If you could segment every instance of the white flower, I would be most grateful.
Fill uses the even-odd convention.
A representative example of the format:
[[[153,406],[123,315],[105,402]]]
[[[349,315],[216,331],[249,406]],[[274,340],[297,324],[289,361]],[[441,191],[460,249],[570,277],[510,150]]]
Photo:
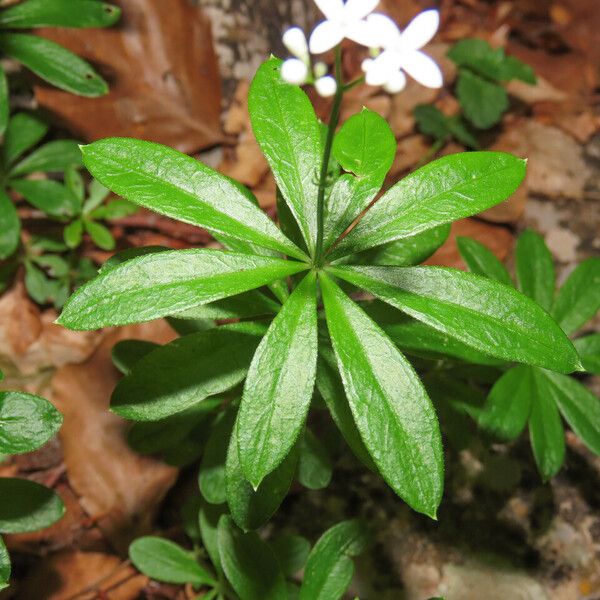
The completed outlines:
[[[337,89],[337,83],[334,77],[328,75],[318,78],[315,83],[315,87],[318,93],[323,97],[328,97],[332,96],[336,93]]]
[[[285,32],[283,36],[283,42],[286,47],[295,58],[290,58],[283,62],[281,69],[281,75],[283,80],[290,84],[301,85],[306,83],[309,74],[310,60],[308,49],[308,44],[304,32],[298,27],[292,27]]]
[[[377,45],[373,35],[373,28],[370,27],[365,19],[375,8],[380,0],[348,0],[344,4],[344,0],[314,0],[327,19],[316,26],[310,38],[309,46],[312,54],[319,54],[327,51],[338,45],[343,39],[347,38],[368,47]]]
[[[393,93],[402,90],[406,82],[403,70],[424,87],[437,88],[443,86],[443,79],[441,71],[437,64],[427,55],[420,51],[434,36],[439,26],[439,13],[435,10],[428,10],[417,15],[402,33],[394,22],[386,16],[378,14],[370,15],[367,20],[369,27],[376,31],[379,41],[377,45],[385,50],[373,60],[368,59],[363,62],[363,69],[366,74],[366,83],[376,86],[381,85]]]

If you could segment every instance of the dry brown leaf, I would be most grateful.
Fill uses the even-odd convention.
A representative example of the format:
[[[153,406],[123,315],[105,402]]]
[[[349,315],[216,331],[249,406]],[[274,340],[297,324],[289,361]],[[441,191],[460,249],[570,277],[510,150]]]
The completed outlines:
[[[177,470],[155,459],[138,455],[128,447],[125,437],[129,424],[109,411],[110,396],[119,378],[110,358],[111,349],[118,340],[132,338],[143,339],[164,343],[176,337],[164,321],[122,328],[111,333],[88,361],[82,365],[62,367],[53,378],[53,393],[54,403],[64,416],[64,423],[59,435],[63,447],[64,459],[71,486],[80,497],[80,504],[118,550],[124,552],[132,538],[149,529],[156,510],[165,494],[175,481]]]
[[[395,181],[408,170],[414,167],[426,156],[431,146],[427,141],[426,137],[419,134],[415,134],[402,139],[398,142],[396,156],[389,173],[388,177]]]
[[[263,179],[269,170],[269,166],[250,128],[246,130],[240,136],[238,144],[230,154],[225,156],[218,169],[222,173],[249,187],[254,187]]]
[[[116,556],[97,552],[65,552],[55,554],[41,562],[26,579],[18,592],[18,599],[23,600],[91,600],[107,599],[114,600],[135,600],[148,582],[148,578],[140,574],[131,566]]]
[[[463,219],[452,224],[450,236],[443,246],[427,260],[425,264],[443,266],[466,269],[458,251],[455,237],[460,236],[471,237],[488,247],[501,261],[505,260],[513,246],[513,235],[507,228],[482,222],[475,219]]]
[[[101,98],[83,98],[39,84],[35,87],[36,97],[40,105],[56,115],[71,130],[88,141],[111,136],[129,136],[162,143],[190,153],[215,144],[222,139],[220,125],[221,103],[221,85],[217,62],[213,49],[210,22],[197,7],[185,0],[158,2],[154,0],[121,0],[123,19],[117,27],[103,30],[42,29],[43,36],[60,43],[97,65],[110,83],[112,92]]]

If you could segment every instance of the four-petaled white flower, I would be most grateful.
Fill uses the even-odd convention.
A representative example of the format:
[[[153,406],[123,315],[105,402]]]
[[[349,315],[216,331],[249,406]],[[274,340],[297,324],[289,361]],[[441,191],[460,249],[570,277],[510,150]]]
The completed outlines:
[[[317,26],[310,37],[309,47],[312,54],[319,54],[327,51],[338,45],[343,39],[347,38],[367,47],[378,45],[373,36],[373,28],[369,26],[365,19],[375,8],[380,0],[348,0],[344,4],[344,0],[314,0],[327,19]]]
[[[440,68],[430,57],[420,50],[433,38],[439,27],[439,13],[435,10],[428,10],[416,16],[402,33],[391,19],[383,15],[377,14],[370,15],[367,20],[369,27],[378,32],[378,47],[383,48],[383,52],[374,59],[368,59],[364,61],[362,67],[366,74],[366,83],[374,86],[383,85],[388,92],[395,93],[401,91],[406,83],[405,72],[422,85],[431,88],[440,88],[443,84],[443,78]]]

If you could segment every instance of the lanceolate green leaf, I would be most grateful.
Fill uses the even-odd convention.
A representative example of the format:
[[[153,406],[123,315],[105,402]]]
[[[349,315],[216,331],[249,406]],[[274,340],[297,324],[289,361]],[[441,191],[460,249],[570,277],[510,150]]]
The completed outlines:
[[[9,28],[13,29],[20,28],[26,29],[50,26],[84,28],[107,27],[112,25],[119,19],[120,11],[116,6],[95,0],[79,0],[75,11],[72,0],[27,0],[0,12],[0,28]]]
[[[143,573],[154,580],[176,584],[185,584],[190,583],[197,588],[204,584],[215,585],[216,581],[197,563],[192,553],[185,550],[180,546],[168,540],[157,537],[149,536],[136,539],[129,547],[129,555],[134,565]]]
[[[443,458],[439,428],[434,409],[416,373],[394,344],[373,321],[328,278],[322,276],[321,286],[328,326],[348,400],[358,429],[366,446],[381,474],[395,492],[417,511],[435,517],[443,489]]]
[[[231,515],[238,526],[245,530],[257,529],[266,523],[275,512],[285,497],[293,480],[298,458],[298,446],[295,446],[281,464],[263,480],[255,491],[252,486],[244,477],[239,458],[236,428],[234,426],[229,446],[226,463],[226,485],[227,501]]]
[[[25,112],[20,112],[15,114],[11,117],[6,131],[2,152],[4,162],[6,166],[10,165],[26,151],[39,142],[48,133],[48,125],[39,117],[33,114]]]
[[[532,369],[526,366],[518,366],[507,371],[493,386],[478,420],[481,426],[489,430],[499,437],[508,440],[514,439],[523,431],[530,414],[532,397],[535,393],[535,386],[532,376]]]
[[[568,335],[573,333],[594,316],[600,308],[600,258],[590,258],[579,264],[564,283],[560,290],[552,308],[552,315]]]
[[[253,131],[260,146],[270,165],[279,188],[298,224],[309,249],[312,253],[316,243],[318,179],[322,158],[319,126],[312,104],[304,92],[297,86],[284,83],[280,73],[281,60],[273,58],[264,63],[258,70],[249,91],[248,102]]]
[[[546,481],[555,475],[560,469],[564,460],[565,452],[565,446],[564,431],[557,406],[549,389],[549,381],[543,372],[537,369],[532,369],[531,373],[535,387],[535,392],[532,396],[531,414],[529,420],[529,428],[532,450],[542,478]]]
[[[361,552],[366,544],[367,538],[364,527],[358,520],[343,521],[326,531],[316,543],[308,558],[303,581],[300,593],[299,600],[340,600],[351,582],[354,569],[353,563],[350,557],[355,556]]]
[[[11,169],[10,174],[11,178],[18,177],[37,172],[62,172],[69,168],[78,168],[83,166],[81,153],[78,143],[72,140],[56,140],[45,144],[24,158]]]
[[[0,590],[5,589],[8,585],[11,573],[11,569],[10,558],[8,552],[4,543],[0,536]]]
[[[85,61],[56,43],[34,35],[18,33],[2,33],[0,37],[0,50],[9,56],[16,59],[44,80],[66,91],[83,96],[95,97],[108,93],[108,86],[99,74]]]
[[[200,249],[158,252],[133,259],[102,272],[94,279],[77,290],[67,303],[57,322],[71,329],[88,330],[104,327],[146,321],[177,313],[193,307],[257,288],[278,279],[306,270],[308,265],[293,261],[214,250]]]
[[[456,91],[457,96],[466,118],[476,127],[482,129],[487,129],[497,124],[501,119],[503,114],[509,107],[509,101],[507,92],[503,87],[478,75],[467,69],[460,69]]]
[[[462,258],[470,271],[476,274],[481,275],[505,284],[511,286],[513,285],[512,281],[508,272],[504,266],[492,252],[482,244],[471,238],[465,237],[457,237],[456,242]]]
[[[518,239],[516,247],[516,270],[520,290],[526,295],[534,300],[546,310],[550,310],[553,304],[555,283],[555,270],[552,256],[542,237],[537,233],[531,230],[525,230]]]
[[[213,233],[225,235],[261,246],[302,259],[305,255],[285,236],[259,207],[248,198],[249,190],[244,190],[241,185],[209,168],[193,158],[165,146],[145,141],[122,138],[109,138],[91,144],[82,148],[85,164],[95,178],[115,193],[139,205],[174,219],[202,227]]]
[[[77,200],[65,186],[57,181],[46,179],[39,180],[22,179],[10,181],[10,187],[23,195],[28,202],[48,215],[54,217],[64,217],[74,214],[77,210]]]
[[[52,524],[63,516],[65,509],[61,499],[51,490],[35,482],[23,479],[9,478],[0,478],[0,533],[21,533],[30,532],[47,527]]]
[[[504,360],[522,362],[567,373],[581,368],[577,354],[568,338],[547,313],[531,300],[513,289],[487,278],[453,269],[437,267],[332,267],[332,272],[347,281],[370,292],[380,299],[438,330],[454,337],[484,353]]]
[[[316,370],[317,348],[316,277],[311,271],[298,286],[273,321],[257,349],[249,369],[238,416],[237,429],[239,456],[245,476],[256,488],[267,474],[273,471],[282,461],[296,442],[306,418],[313,392]]]
[[[60,428],[62,421],[62,416],[47,400],[30,394],[19,392],[0,392],[0,453],[5,454],[14,454],[32,451],[46,443]]]
[[[396,149],[396,140],[387,122],[375,112],[364,108],[361,112],[349,118],[343,125],[335,137],[333,147],[333,155],[344,171],[353,174],[343,176],[335,183],[326,206],[324,245],[326,249],[353,222],[375,197],[382,185],[395,157]]]
[[[330,458],[326,448],[310,430],[306,428],[300,447],[297,479],[301,484],[309,489],[322,489],[328,486],[330,482],[332,474],[332,466]]]
[[[276,556],[271,548],[254,532],[243,533],[237,529],[230,518],[222,515],[218,527],[218,546],[222,567],[229,581],[241,600],[287,600],[287,594],[285,580]]]
[[[19,243],[21,226],[19,218],[13,203],[4,191],[0,189],[0,260],[5,259],[14,253]]]
[[[595,333],[576,339],[573,343],[579,354],[586,371],[600,376],[600,333]]]
[[[596,454],[600,456],[600,400],[582,384],[573,378],[548,371],[541,371],[538,376],[544,379],[544,390],[556,404],[564,418],[573,430],[589,449]]]
[[[143,421],[156,421],[181,411],[203,399],[230,389],[242,381],[264,330],[263,325],[244,323],[224,326],[180,338],[149,353],[133,366],[130,374],[118,383],[111,400],[111,409],[124,418]]]
[[[427,229],[478,213],[507,199],[518,187],[525,175],[525,161],[508,154],[495,152],[472,152],[451,155],[430,163],[405,178],[390,189],[365,215],[353,229],[330,254],[329,259],[333,260],[342,256],[396,240],[413,236]]]

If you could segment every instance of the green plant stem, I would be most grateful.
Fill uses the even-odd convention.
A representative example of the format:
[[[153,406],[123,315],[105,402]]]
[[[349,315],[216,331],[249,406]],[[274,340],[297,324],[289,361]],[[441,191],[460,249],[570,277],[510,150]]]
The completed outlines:
[[[327,186],[327,179],[329,164],[335,132],[339,121],[342,101],[345,89],[343,84],[342,75],[341,48],[338,44],[336,48],[335,61],[335,76],[337,87],[335,95],[328,125],[328,131],[324,149],[322,166],[319,181],[317,207],[317,235],[315,255],[315,267],[321,267],[323,258],[324,216],[325,208],[325,194]]]
[[[447,141],[446,139],[438,139],[431,147],[421,158],[415,167],[415,170],[425,165],[443,148]]]

